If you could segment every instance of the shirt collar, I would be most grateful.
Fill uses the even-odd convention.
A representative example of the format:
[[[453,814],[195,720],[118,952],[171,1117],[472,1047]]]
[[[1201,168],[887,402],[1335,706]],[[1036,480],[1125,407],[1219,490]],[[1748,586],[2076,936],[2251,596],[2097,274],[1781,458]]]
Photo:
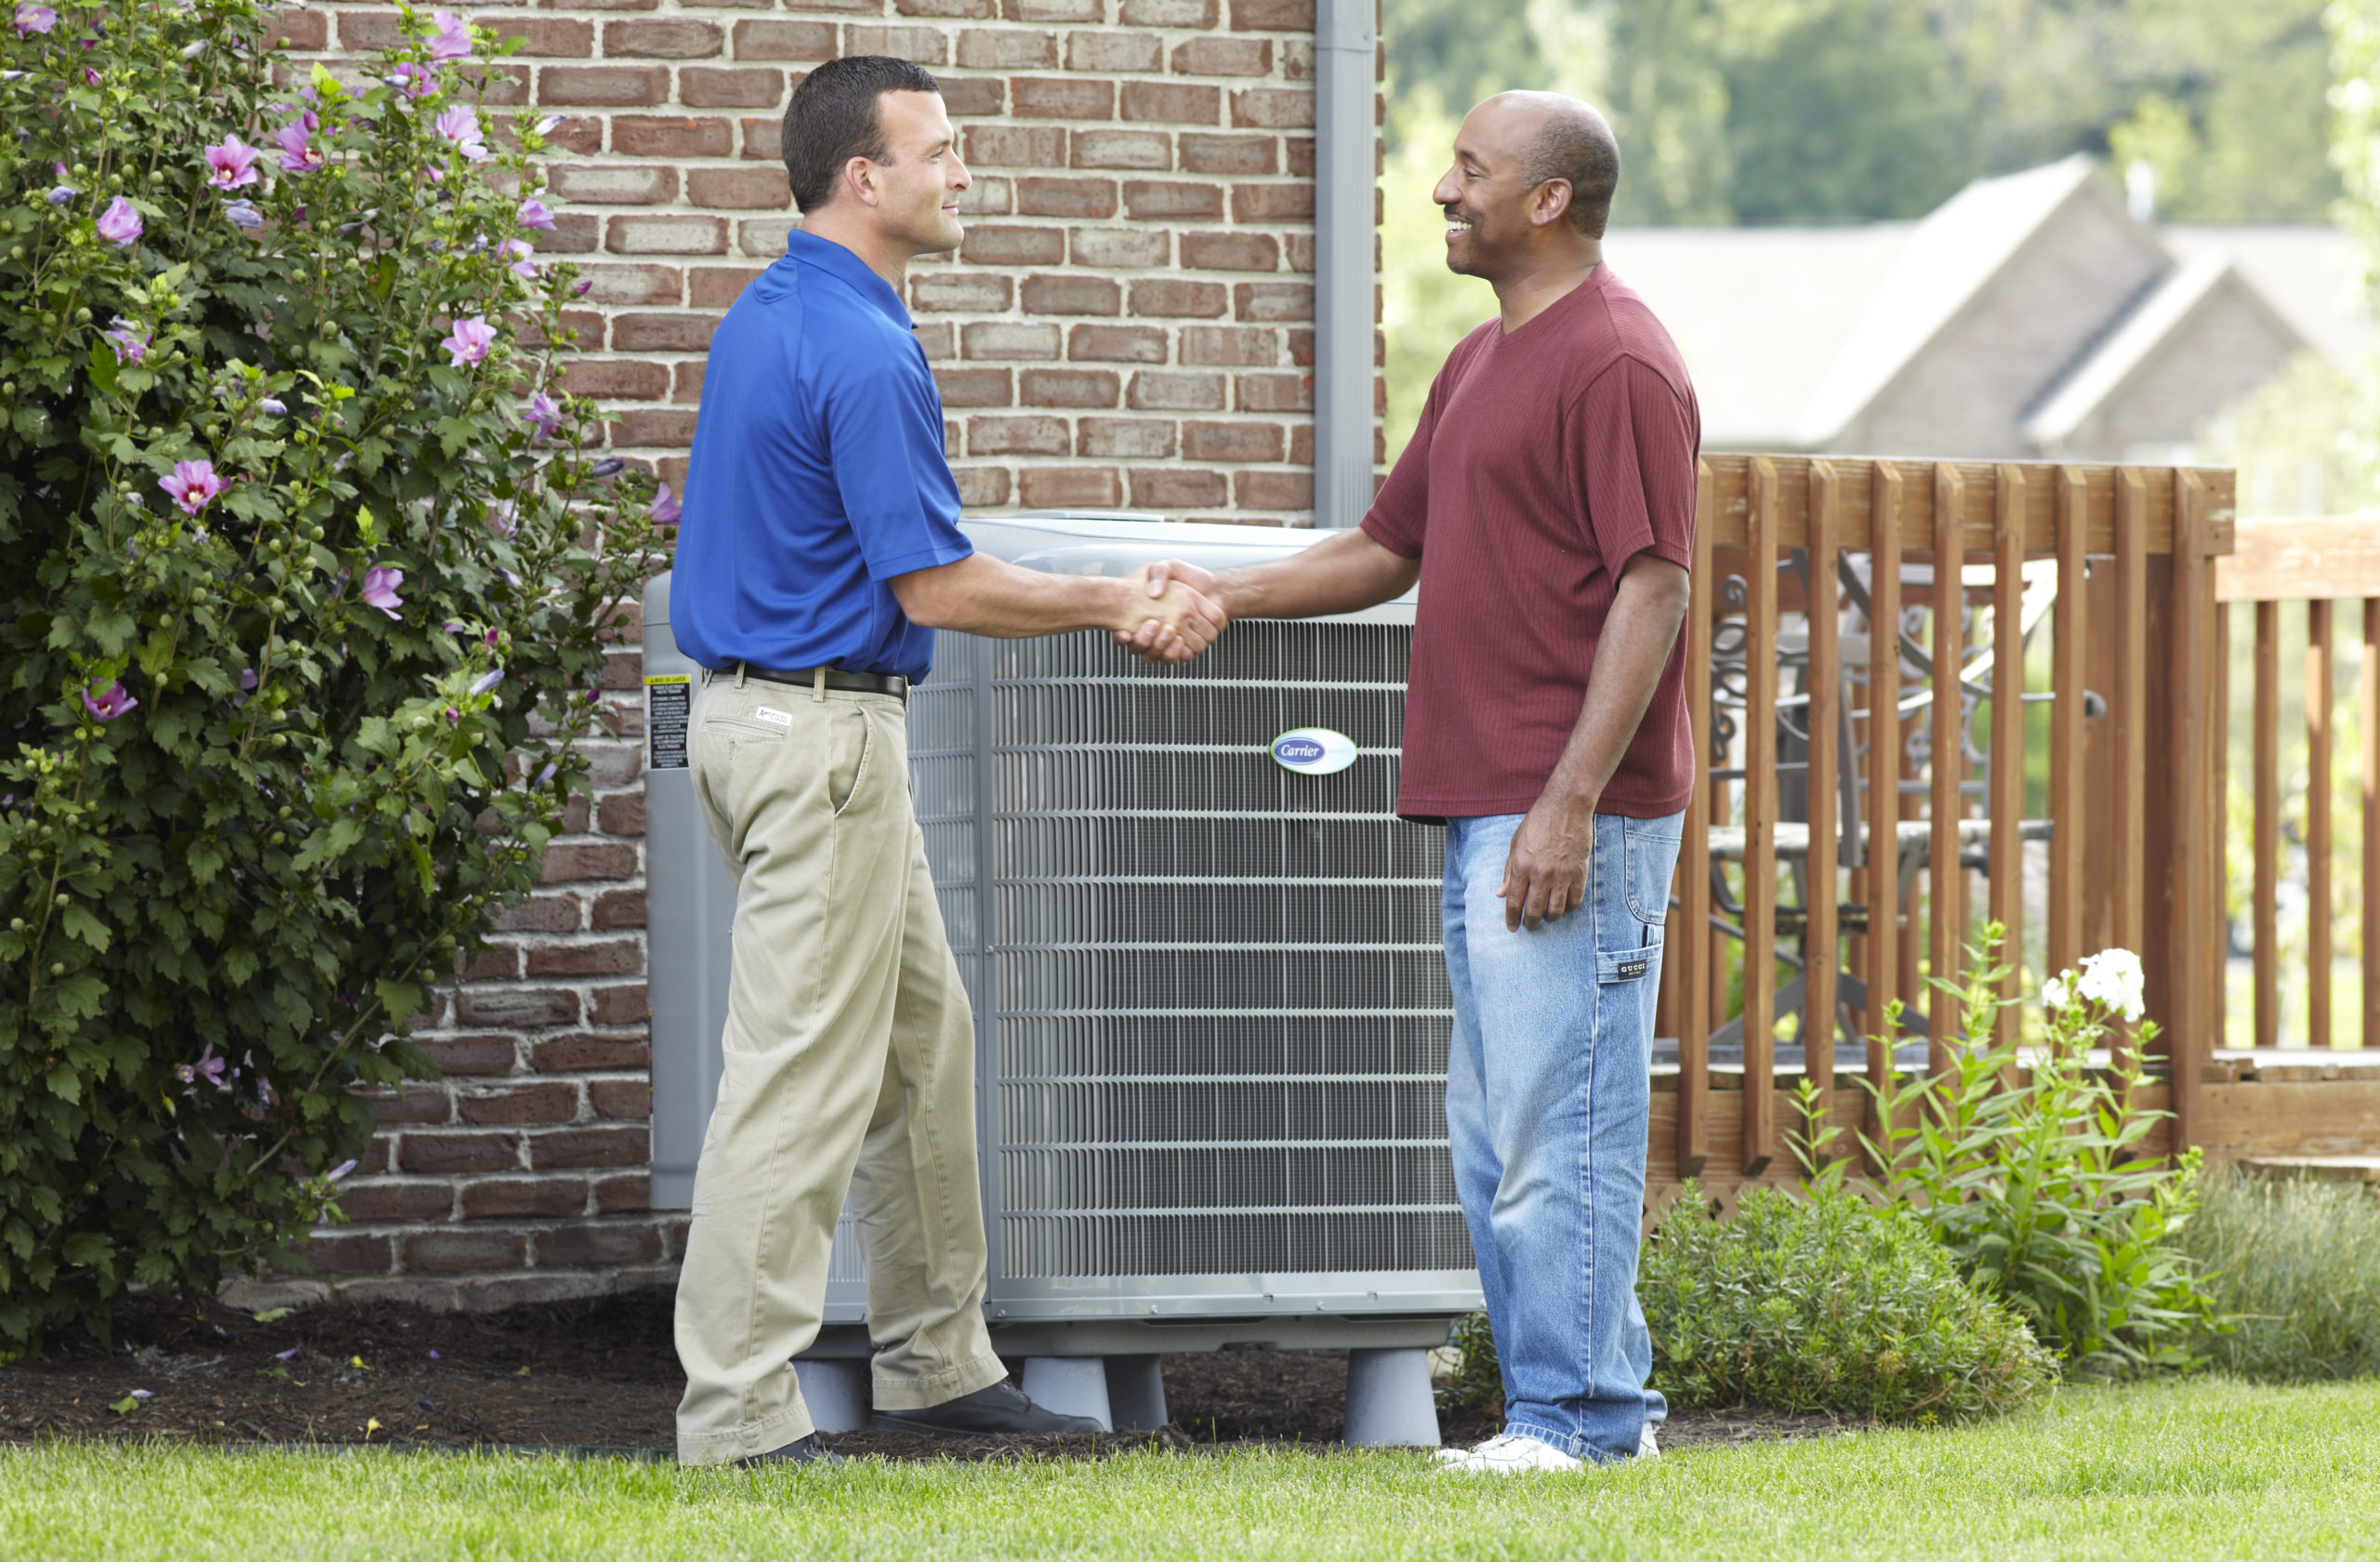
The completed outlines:
[[[913,322],[895,291],[852,251],[840,244],[807,233],[798,228],[788,231],[787,258],[824,271],[842,282],[904,330],[914,329]]]

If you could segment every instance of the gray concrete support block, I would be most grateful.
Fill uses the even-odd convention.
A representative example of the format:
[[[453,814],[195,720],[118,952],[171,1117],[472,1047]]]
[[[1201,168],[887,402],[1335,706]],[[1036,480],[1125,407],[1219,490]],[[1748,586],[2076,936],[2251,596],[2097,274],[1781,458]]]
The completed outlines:
[[[1152,1355],[1110,1356],[1104,1358],[1107,1395],[1114,1430],[1157,1430],[1168,1423],[1169,1418],[1160,1358]]]
[[[1387,1447],[1437,1447],[1441,1442],[1429,1370],[1428,1352],[1421,1349],[1351,1349],[1343,1439],[1351,1445]]]
[[[873,1409],[869,1364],[866,1360],[837,1359],[798,1359],[793,1363],[804,1402],[817,1432],[836,1434],[866,1430]]]
[[[1025,1361],[1022,1385],[1025,1393],[1037,1403],[1058,1413],[1092,1418],[1103,1431],[1114,1431],[1105,1359],[1098,1357],[1033,1357]]]

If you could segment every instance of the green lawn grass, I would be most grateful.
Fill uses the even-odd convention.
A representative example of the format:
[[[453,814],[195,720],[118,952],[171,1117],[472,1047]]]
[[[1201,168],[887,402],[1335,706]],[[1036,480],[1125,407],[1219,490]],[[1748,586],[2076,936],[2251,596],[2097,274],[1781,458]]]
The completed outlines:
[[[1580,1475],[1488,1480],[1444,1477],[1417,1454],[1249,1452],[1220,1458],[1148,1453],[1097,1464],[846,1466],[840,1470],[747,1473],[600,1460],[356,1453],[223,1453],[187,1449],[65,1446],[0,1450],[0,1554],[11,1557],[1620,1557],[1832,1558],[1942,1556],[2152,1559],[2380,1556],[2380,1383],[2281,1389],[2210,1380],[2063,1392],[2051,1407],[1994,1424],[1674,1453],[1658,1463]]]

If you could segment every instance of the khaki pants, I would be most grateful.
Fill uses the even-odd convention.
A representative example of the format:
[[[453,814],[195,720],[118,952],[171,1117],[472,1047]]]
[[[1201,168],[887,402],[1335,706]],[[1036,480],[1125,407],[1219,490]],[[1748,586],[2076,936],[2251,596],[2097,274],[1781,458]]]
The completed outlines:
[[[983,1389],[1004,1377],[981,1316],[987,1261],[976,1161],[972,1020],[936,903],[908,788],[903,706],[893,696],[795,687],[721,674],[699,694],[692,711],[692,775],[707,827],[737,879],[733,972],[721,1089],[699,1160],[687,1253],[677,1296],[674,1337],[689,1383],[677,1416],[681,1460],[714,1463],[772,1451],[813,1431],[789,1358],[813,1343],[821,1321],[833,1229],[849,1192],[868,1269],[874,1403],[884,1410],[919,1410]]]

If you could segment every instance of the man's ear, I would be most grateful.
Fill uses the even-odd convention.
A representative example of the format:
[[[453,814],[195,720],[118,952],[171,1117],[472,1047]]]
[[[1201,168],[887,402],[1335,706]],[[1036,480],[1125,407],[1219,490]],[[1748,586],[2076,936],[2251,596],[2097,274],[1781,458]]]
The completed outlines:
[[[1557,179],[1548,180],[1540,185],[1533,198],[1529,216],[1533,227],[1543,228],[1562,220],[1571,203],[1572,186],[1567,179]]]
[[[873,165],[865,157],[854,156],[847,161],[842,170],[842,179],[857,200],[865,205],[873,206],[879,204],[879,192],[873,178]]]

